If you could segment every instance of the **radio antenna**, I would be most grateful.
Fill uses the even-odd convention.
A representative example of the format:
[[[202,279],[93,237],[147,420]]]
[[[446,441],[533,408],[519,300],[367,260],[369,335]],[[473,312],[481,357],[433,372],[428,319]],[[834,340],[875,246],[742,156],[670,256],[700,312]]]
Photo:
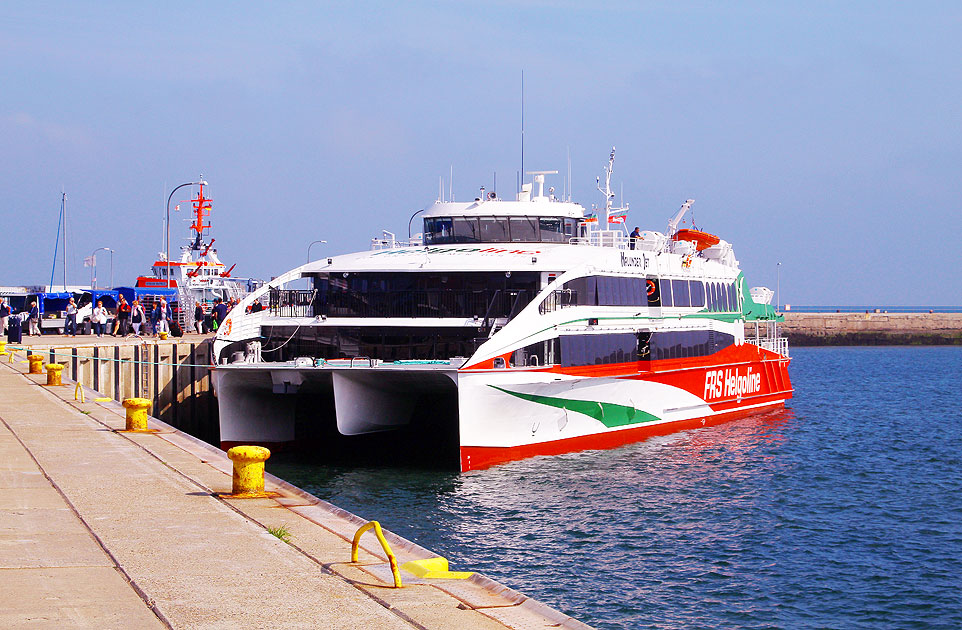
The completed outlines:
[[[525,173],[524,164],[524,72],[522,68],[521,75],[521,167],[520,172]]]

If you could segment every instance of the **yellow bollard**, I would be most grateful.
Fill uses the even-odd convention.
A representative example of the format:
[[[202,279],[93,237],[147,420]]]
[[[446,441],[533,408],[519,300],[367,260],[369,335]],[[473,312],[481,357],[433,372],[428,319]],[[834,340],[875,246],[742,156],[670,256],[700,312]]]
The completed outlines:
[[[6,345],[6,341],[4,341],[0,340],[0,356],[3,356],[8,354],[5,347]],[[0,331],[1,334],[3,332],[1,331]]]
[[[128,398],[123,400],[122,405],[126,410],[126,431],[143,432],[148,431],[147,426],[147,411],[151,406],[151,400],[143,398]]]
[[[62,364],[52,363],[46,364],[47,374],[47,386],[62,386],[62,371],[64,367]]]
[[[264,463],[270,456],[269,449],[257,446],[237,446],[230,449],[227,454],[233,463],[232,490],[231,497],[238,498],[252,498],[274,496],[274,493],[265,493],[264,488]]]
[[[32,354],[28,356],[29,364],[29,374],[42,374],[43,356],[36,354]]]
[[[158,333],[160,340],[166,340],[168,337],[168,333],[164,331],[162,331]]]

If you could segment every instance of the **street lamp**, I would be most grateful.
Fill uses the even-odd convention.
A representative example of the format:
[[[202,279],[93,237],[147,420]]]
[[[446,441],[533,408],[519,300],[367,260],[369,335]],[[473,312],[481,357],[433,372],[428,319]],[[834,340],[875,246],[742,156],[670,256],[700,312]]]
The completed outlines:
[[[165,236],[166,271],[167,287],[169,289],[171,285],[169,249],[169,205],[174,193],[179,189],[188,186],[199,185],[203,186],[208,184],[202,179],[196,182],[190,182],[179,185],[172,190],[168,198],[166,208],[166,216],[165,227],[166,231]]]
[[[113,269],[112,260],[113,250],[107,247],[100,247],[93,251],[91,255],[92,263],[92,273],[91,288],[96,289],[97,287],[96,282],[97,278],[96,273],[96,253],[102,250],[107,251],[111,253],[111,269],[110,273],[111,277],[111,286],[112,284],[112,273]]]
[[[307,256],[307,260],[308,264],[311,260],[310,257],[310,253],[311,247],[315,244],[325,244],[328,242],[325,240],[316,240],[309,244]]]
[[[778,262],[776,266],[776,302],[777,312],[781,312],[780,291],[780,268],[782,264],[781,262]]]

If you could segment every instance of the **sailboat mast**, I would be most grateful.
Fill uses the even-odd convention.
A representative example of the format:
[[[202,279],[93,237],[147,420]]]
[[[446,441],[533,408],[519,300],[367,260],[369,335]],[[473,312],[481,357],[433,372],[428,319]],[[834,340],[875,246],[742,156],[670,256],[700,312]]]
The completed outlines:
[[[65,191],[62,190],[62,208],[61,212],[63,225],[63,281],[64,291],[67,292],[67,236],[66,213],[66,198]]]

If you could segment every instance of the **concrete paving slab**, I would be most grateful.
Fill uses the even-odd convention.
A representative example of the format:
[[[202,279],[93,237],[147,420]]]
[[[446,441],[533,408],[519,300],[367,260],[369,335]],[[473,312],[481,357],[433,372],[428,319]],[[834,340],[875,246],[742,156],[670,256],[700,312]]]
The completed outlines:
[[[64,503],[61,495],[48,485],[35,487],[21,488],[5,488],[0,485],[0,510],[27,510],[64,509]]]
[[[129,586],[123,576],[111,567],[79,567],[75,568],[49,568],[12,571],[0,570],[3,587],[0,596],[0,627],[11,630],[44,629],[85,629],[124,630],[133,628],[144,629],[162,629],[166,627]]]
[[[14,470],[4,471],[0,470],[0,489],[31,488],[49,487],[49,483],[39,470],[32,471]]]

